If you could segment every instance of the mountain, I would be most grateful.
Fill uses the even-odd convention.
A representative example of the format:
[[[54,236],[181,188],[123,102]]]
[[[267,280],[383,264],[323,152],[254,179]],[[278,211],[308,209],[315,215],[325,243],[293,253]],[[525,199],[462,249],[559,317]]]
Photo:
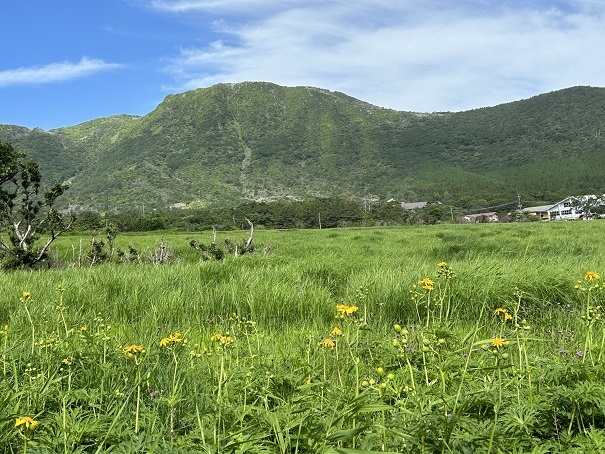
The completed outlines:
[[[40,163],[47,181],[68,181],[71,186],[63,201],[82,207],[103,210],[146,207],[201,206],[216,203],[231,204],[246,200],[302,199],[319,196],[362,197],[371,194],[401,200],[438,199],[456,204],[494,203],[521,195],[527,200],[553,201],[569,194],[605,193],[605,88],[576,87],[539,95],[529,99],[459,113],[441,112],[425,114],[384,109],[337,92],[311,87],[284,87],[269,83],[248,82],[236,84],[223,84],[169,96],[152,112],[142,117],[119,115],[48,131],[0,124],[0,141],[8,141]]]

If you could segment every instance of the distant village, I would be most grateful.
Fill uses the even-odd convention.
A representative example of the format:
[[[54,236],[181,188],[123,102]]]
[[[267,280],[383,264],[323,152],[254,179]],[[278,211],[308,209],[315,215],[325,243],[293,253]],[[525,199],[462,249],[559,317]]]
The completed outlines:
[[[601,196],[593,195],[585,195],[581,196],[569,196],[557,203],[545,205],[526,207],[520,209],[516,212],[522,215],[527,220],[550,221],[573,220],[590,220],[605,217],[605,195]],[[498,213],[494,211],[486,212],[471,213],[459,217],[459,222],[473,223],[500,222],[500,217]],[[425,208],[430,202],[412,202],[410,203],[400,203],[403,209],[412,211]],[[509,213],[510,216],[515,213]]]

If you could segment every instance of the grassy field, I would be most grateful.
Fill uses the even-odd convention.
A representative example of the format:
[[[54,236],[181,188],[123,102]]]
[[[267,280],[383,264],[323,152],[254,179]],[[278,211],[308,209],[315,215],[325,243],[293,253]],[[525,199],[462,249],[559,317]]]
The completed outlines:
[[[116,247],[137,249],[139,258],[126,263],[85,264],[91,236],[73,234],[57,240],[52,256],[62,267],[46,270],[0,274],[0,343],[1,349],[0,436],[6,452],[196,452],[345,453],[382,452],[600,452],[605,449],[605,336],[601,318],[603,295],[600,273],[605,271],[605,223],[590,222],[460,225],[296,231],[255,231],[256,254],[202,262],[201,253],[188,246],[191,238],[209,243],[212,234],[151,233],[117,235]],[[152,264],[162,240],[172,261],[168,264]],[[219,232],[217,240],[245,238],[248,232]]]

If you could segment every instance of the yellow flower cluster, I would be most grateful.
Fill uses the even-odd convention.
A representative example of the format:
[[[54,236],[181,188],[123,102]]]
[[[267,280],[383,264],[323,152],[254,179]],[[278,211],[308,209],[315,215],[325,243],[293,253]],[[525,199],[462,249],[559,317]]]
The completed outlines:
[[[328,349],[334,349],[335,347],[335,342],[333,339],[329,338],[325,338],[325,339],[318,343],[318,346]]]
[[[145,351],[142,345],[129,345],[131,346],[124,347],[122,350],[125,355],[129,358],[133,358],[141,355],[145,353]]]
[[[455,272],[451,269],[445,261],[440,261],[442,262],[437,263],[437,277],[439,278],[450,279],[456,276]]]
[[[331,336],[342,336],[343,334],[342,330],[340,328],[336,327],[335,326],[331,332]]]
[[[32,418],[28,416],[22,416],[24,417],[19,417],[15,418],[15,427],[18,427],[33,428],[37,427],[39,425],[38,421],[36,421]]]
[[[59,339],[55,337],[51,337],[47,338],[40,338],[38,341],[38,346],[41,348],[53,348],[57,346],[59,342]]]
[[[233,340],[228,334],[224,335],[220,333],[216,333],[211,337],[210,341],[213,342],[218,342],[222,344],[228,344],[232,343]]]
[[[357,312],[358,311],[358,307],[353,305],[353,306],[346,305],[342,304],[336,306],[337,311],[340,318],[344,318],[346,316],[351,315]]]
[[[422,286],[424,290],[430,291],[434,290],[434,281],[433,281],[429,278],[427,277],[423,279],[419,281],[418,280],[418,284]]]
[[[503,317],[504,320],[509,321],[507,320],[512,320],[512,316],[507,310],[507,309],[499,307],[500,308],[498,308],[494,310],[494,314],[499,316]]]
[[[181,334],[180,332],[176,332],[167,337],[161,339],[159,344],[163,347],[170,347],[174,344],[180,344],[185,343],[185,339],[183,339]]]
[[[583,280],[578,280],[576,283],[575,288],[582,291],[591,291],[600,288],[605,288],[605,284],[599,284],[600,278],[600,274],[594,271],[589,271],[585,273]]]

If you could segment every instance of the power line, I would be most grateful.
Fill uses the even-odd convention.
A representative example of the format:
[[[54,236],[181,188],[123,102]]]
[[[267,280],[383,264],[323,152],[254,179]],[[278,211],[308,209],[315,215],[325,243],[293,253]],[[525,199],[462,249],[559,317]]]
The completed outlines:
[[[511,205],[515,205],[521,203],[518,201],[512,201],[514,202],[510,202],[498,205],[479,208],[464,209],[460,210],[456,210],[454,211],[461,212],[477,212],[485,210],[493,209]]]

